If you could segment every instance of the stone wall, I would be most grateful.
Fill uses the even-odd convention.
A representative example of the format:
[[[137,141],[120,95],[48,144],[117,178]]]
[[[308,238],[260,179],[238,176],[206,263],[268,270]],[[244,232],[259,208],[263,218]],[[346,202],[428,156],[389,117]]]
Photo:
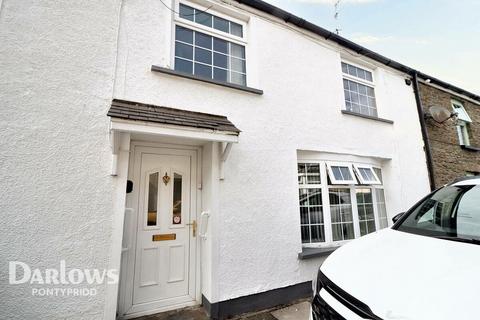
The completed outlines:
[[[473,150],[462,148],[459,143],[455,120],[451,119],[442,124],[437,123],[431,119],[426,120],[434,165],[434,174],[437,187],[449,182],[458,177],[464,176],[469,172],[480,172],[480,151]],[[420,84],[420,93],[423,107],[426,110],[433,105],[443,106],[452,110],[451,101],[453,99],[461,102],[472,120],[469,130],[470,138],[470,143],[473,148],[480,148],[480,103],[476,104],[444,91],[428,85]]]

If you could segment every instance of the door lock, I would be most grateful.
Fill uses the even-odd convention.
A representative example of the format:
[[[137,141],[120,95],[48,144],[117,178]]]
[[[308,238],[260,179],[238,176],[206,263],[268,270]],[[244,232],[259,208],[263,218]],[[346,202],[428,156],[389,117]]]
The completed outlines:
[[[192,226],[192,233],[193,237],[196,237],[197,224],[196,220],[194,220],[190,223],[188,223],[185,225]]]

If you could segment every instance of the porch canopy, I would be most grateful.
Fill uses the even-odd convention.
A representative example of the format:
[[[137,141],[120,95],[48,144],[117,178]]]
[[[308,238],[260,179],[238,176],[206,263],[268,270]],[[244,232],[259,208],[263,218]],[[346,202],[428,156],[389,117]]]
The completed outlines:
[[[241,131],[231,122],[225,116],[184,110],[129,101],[125,100],[114,99],[107,114],[111,118],[110,129],[110,138],[113,156],[112,171],[112,175],[116,175],[116,164],[120,143],[120,134],[124,133],[155,136],[160,136],[168,138],[180,138],[208,142],[219,142],[224,144],[221,157],[221,165],[225,162],[231,149],[232,143],[237,143],[239,135]]]

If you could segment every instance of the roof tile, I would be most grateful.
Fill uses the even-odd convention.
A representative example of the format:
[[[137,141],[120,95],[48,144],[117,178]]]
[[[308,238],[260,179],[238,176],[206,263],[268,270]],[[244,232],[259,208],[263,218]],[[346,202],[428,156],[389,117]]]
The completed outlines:
[[[124,100],[114,99],[108,112],[107,115],[114,118],[132,120],[147,121],[157,123],[174,125],[222,131],[229,131],[237,134],[241,131],[224,116],[190,111],[165,107],[146,104]]]

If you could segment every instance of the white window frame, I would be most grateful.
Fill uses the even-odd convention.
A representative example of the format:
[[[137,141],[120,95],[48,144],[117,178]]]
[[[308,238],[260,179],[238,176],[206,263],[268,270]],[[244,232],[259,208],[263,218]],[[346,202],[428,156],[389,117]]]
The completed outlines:
[[[460,146],[470,146],[470,136],[468,130],[469,125],[472,121],[470,117],[464,107],[463,103],[457,100],[451,99],[451,104],[453,111],[457,113],[457,125],[456,125],[459,142]]]
[[[383,194],[385,209],[387,224],[387,228],[391,226],[393,224],[392,223],[388,216],[387,205],[388,201],[387,200],[387,195],[385,191],[384,183],[384,179],[382,171],[382,167],[375,165],[371,167],[378,169],[379,171],[380,169],[380,173],[382,176],[382,180],[376,173],[374,169],[374,172],[379,180],[380,184],[378,185],[372,185],[372,189],[374,190],[373,199],[375,208],[374,211],[376,222],[376,226],[377,230],[380,230],[380,217],[377,205],[379,201],[378,201],[376,193],[376,190],[381,189],[383,192]]]
[[[175,2],[175,11],[174,16],[173,23],[193,30],[205,33],[224,40],[236,43],[241,45],[246,46],[248,37],[247,22],[239,19],[227,14],[221,12],[217,10],[194,3],[189,1],[182,0]],[[242,37],[237,36],[227,33],[221,31],[186,19],[179,16],[180,8],[180,3],[202,11],[208,10],[205,12],[241,25],[242,25]]]
[[[380,229],[380,219],[378,210],[376,207],[377,202],[376,195],[376,189],[374,185],[359,185],[354,188],[357,214],[358,226],[358,236],[361,236],[360,223],[360,218],[358,214],[358,203],[356,197],[356,191],[359,189],[370,189],[372,198],[372,204],[374,216],[375,231],[381,230]]]
[[[333,186],[334,185],[354,185],[358,182],[357,181],[355,177],[355,174],[352,169],[352,164],[339,162],[326,162],[327,169],[328,175]],[[352,178],[351,180],[340,180],[336,179],[332,169],[332,167],[347,167],[349,171]]]
[[[371,87],[375,90],[375,82],[376,84],[374,71],[373,69],[357,63],[351,62],[352,61],[342,59],[341,62],[360,68],[371,73],[372,75],[372,80],[371,82],[367,80],[353,76],[347,73],[344,73],[342,69],[341,68],[341,63],[340,65],[340,69],[342,70],[342,77],[352,81],[360,83],[367,86]]]
[[[451,103],[453,111],[457,113],[458,120],[461,121],[468,123],[471,123],[472,121],[465,108],[464,107],[463,103],[457,100],[453,100],[452,98]],[[461,112],[457,112],[458,110],[459,108]]]
[[[377,185],[381,184],[381,183],[378,177],[373,169],[373,165],[366,165],[358,164],[354,163],[353,166],[357,175],[357,177],[361,184],[366,185]],[[374,180],[367,180],[361,175],[360,168],[365,169],[369,169],[374,177]]]
[[[385,204],[388,204],[384,188],[384,182],[378,185],[371,185],[347,184],[343,183],[342,185],[332,183],[328,185],[328,164],[347,166],[352,168],[354,164],[343,162],[334,162],[318,160],[297,159],[297,163],[305,164],[312,163],[319,164],[320,168],[320,184],[297,184],[297,189],[306,188],[320,188],[322,193],[322,204],[325,242],[302,243],[302,247],[309,248],[325,248],[338,247],[352,240],[333,241],[333,231],[332,226],[329,194],[330,188],[342,188],[349,189],[350,193],[352,212],[352,218],[354,226],[354,239],[360,237],[360,228],[358,210],[358,206],[356,198],[356,189],[361,188],[370,188],[372,191],[372,197],[375,222],[375,226],[376,230],[380,230],[380,219],[377,204],[376,189],[384,189]],[[297,201],[298,217],[300,220],[300,205]],[[377,168],[381,170],[380,166],[374,164],[370,166]],[[388,219],[388,212],[387,215],[387,228],[391,225]],[[299,231],[301,236],[301,228]],[[378,177],[374,171],[376,177]]]
[[[325,189],[327,178],[326,170],[323,169],[325,163],[317,161],[297,160],[297,169],[299,164],[318,164],[320,172],[320,184],[312,184],[304,183],[306,184],[301,184],[297,182],[297,189],[321,189],[322,209],[323,218],[324,234],[325,240],[324,242],[306,243],[302,243],[302,247],[311,247],[315,248],[320,247],[324,247],[328,246],[328,242],[329,236],[331,237],[331,227],[327,226],[327,222],[330,226],[330,217],[327,218],[325,205],[328,195],[325,195]],[[300,206],[298,202],[298,207],[299,219],[300,217]],[[309,227],[312,224],[308,224]],[[311,240],[311,233],[310,238]],[[298,174],[297,177],[298,180]],[[301,226],[301,220],[300,223]],[[301,232],[300,235],[301,238]]]
[[[248,37],[247,22],[228,15],[216,10],[187,1],[182,0],[175,2],[175,12],[173,14],[171,35],[170,58],[171,63],[170,64],[172,69],[175,69],[175,50],[176,34],[175,36],[176,25],[196,32],[200,32],[223,40],[243,46],[245,49],[245,62],[246,66],[245,75],[245,86],[249,86],[250,80],[248,65],[249,57],[247,39]],[[240,24],[243,30],[242,37],[240,37],[227,33],[223,32],[212,27],[208,27],[181,17],[179,16],[180,4],[184,4],[193,8],[204,11],[208,9],[208,13],[233,22]]]
[[[329,235],[328,242],[326,241],[327,246],[332,247],[342,246],[342,245],[347,243],[359,237],[360,232],[359,225],[358,213],[356,197],[355,191],[356,187],[355,185],[339,185],[327,184],[327,191],[326,196],[328,200],[327,204],[328,206],[329,221],[329,225],[325,227],[329,229]],[[354,233],[354,238],[350,239],[335,241],[333,239],[333,231],[331,218],[330,203],[330,189],[348,189],[350,193],[350,202],[352,213],[352,218]]]
[[[340,68],[342,73],[342,81],[343,83],[343,78],[344,79],[360,84],[364,85],[373,89],[375,101],[375,105],[376,117],[378,117],[378,99],[376,93],[375,82],[375,75],[373,69],[347,60],[341,59],[341,63],[345,63],[362,69],[371,73],[372,75],[372,82],[343,72],[343,70],[340,63]],[[342,86],[344,109],[348,111],[346,103],[345,89],[342,83]],[[366,114],[360,112],[357,114],[364,115]],[[369,116],[371,115],[366,115]]]
[[[462,146],[470,146],[470,138],[468,130],[468,122],[466,122],[461,120],[457,120],[457,124],[456,129],[457,127],[457,132],[459,140],[459,144]]]

